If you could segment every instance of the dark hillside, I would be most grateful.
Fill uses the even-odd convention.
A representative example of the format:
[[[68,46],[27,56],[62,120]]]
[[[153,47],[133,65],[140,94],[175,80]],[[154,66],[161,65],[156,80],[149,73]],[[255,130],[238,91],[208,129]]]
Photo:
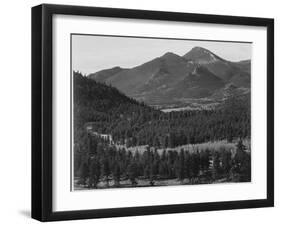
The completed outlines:
[[[96,133],[111,134],[115,143],[125,144],[129,146],[142,145],[149,145],[161,147],[172,147],[190,143],[199,143],[203,142],[227,139],[231,141],[234,138],[246,138],[250,137],[250,105],[249,101],[241,101],[246,97],[233,97],[225,102],[216,109],[210,110],[185,111],[164,113],[138,102],[133,99],[126,96],[113,87],[100,83],[74,72],[74,142],[81,142],[81,136],[85,136],[86,132],[85,126],[89,124]]]

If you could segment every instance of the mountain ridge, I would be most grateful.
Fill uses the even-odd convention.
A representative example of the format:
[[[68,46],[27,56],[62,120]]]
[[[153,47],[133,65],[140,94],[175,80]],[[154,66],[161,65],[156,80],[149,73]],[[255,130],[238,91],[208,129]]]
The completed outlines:
[[[118,66],[93,73],[87,76],[97,81],[112,85],[124,93],[128,96],[144,102],[150,105],[159,104],[168,100],[171,102],[179,100],[183,97],[188,98],[204,98],[212,95],[220,90],[223,92],[223,86],[230,84],[237,88],[243,88],[250,89],[251,60],[246,60],[235,62],[228,61],[220,57],[207,49],[196,46],[182,56],[176,54],[172,52],[167,52],[164,54],[140,65],[130,68],[125,69]],[[200,73],[195,73],[198,68]],[[196,80],[197,76],[201,78]]]

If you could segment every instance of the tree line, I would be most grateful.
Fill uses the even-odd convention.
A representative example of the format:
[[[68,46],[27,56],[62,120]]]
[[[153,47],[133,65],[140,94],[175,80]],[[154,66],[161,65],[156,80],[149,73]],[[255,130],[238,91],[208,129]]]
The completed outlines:
[[[221,149],[216,151],[207,149],[205,150],[191,152],[182,148],[179,152],[174,150],[163,150],[160,155],[156,148],[147,147],[145,151],[141,153],[137,151],[135,152],[127,151],[123,148],[118,150],[115,146],[109,146],[93,137],[88,136],[88,150],[75,150],[74,167],[75,178],[79,178],[77,184],[90,188],[99,188],[99,183],[103,182],[104,187],[118,187],[122,186],[121,181],[130,181],[131,186],[138,186],[138,180],[144,180],[148,181],[147,186],[154,186],[156,181],[171,179],[175,179],[179,181],[183,184],[212,183],[221,180],[239,182],[251,180],[251,160],[250,153],[246,151],[246,148],[241,139],[237,144],[236,148],[233,152]]]

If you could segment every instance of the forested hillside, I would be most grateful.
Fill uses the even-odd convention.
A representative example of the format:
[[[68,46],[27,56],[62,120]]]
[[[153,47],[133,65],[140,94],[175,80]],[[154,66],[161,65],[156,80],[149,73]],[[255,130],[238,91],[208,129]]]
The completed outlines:
[[[214,110],[181,111],[165,113],[145,105],[127,97],[114,88],[87,78],[78,73],[74,73],[74,125],[75,129],[74,136],[74,143],[79,142],[79,138],[85,131],[85,124],[90,125],[95,132],[107,134],[111,134],[114,141],[130,146],[141,145],[148,145],[160,147],[174,147],[180,145],[191,143],[200,143],[208,141],[222,140],[226,139],[230,141],[234,138],[250,138],[250,100],[249,96],[243,96],[230,98]]]
[[[250,154],[245,152],[246,148],[242,141],[250,138],[250,99],[248,95],[230,97],[215,109],[211,110],[204,110],[172,112],[165,113],[155,109],[126,96],[115,88],[95,81],[84,76],[75,71],[73,76],[74,86],[74,175],[80,179],[74,183],[84,186],[98,188],[98,183],[103,182],[102,187],[123,186],[130,184],[134,186],[146,186],[176,184],[211,183],[215,181],[250,181]],[[183,149],[179,152],[170,150],[185,144],[195,144],[223,140],[230,142],[239,140],[235,152],[221,147],[216,151],[209,149],[199,150],[192,152]],[[125,147],[135,146],[146,145],[146,151],[142,153],[126,151]],[[160,148],[165,150],[160,154],[156,150]],[[107,140],[112,137],[112,142]]]

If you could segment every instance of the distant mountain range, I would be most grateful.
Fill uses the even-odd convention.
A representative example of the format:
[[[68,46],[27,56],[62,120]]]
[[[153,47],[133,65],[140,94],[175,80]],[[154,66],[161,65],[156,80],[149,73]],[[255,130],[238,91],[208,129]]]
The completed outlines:
[[[95,80],[115,87],[128,96],[147,104],[161,107],[168,106],[183,106],[191,100],[198,99],[196,100],[204,99],[213,102],[224,99],[229,95],[241,95],[250,93],[251,73],[251,61],[247,60],[238,62],[231,62],[223,59],[205,48],[199,47],[194,47],[189,52],[182,56],[169,52],[143,64],[129,69],[119,67],[115,67],[89,74],[88,77]]]

